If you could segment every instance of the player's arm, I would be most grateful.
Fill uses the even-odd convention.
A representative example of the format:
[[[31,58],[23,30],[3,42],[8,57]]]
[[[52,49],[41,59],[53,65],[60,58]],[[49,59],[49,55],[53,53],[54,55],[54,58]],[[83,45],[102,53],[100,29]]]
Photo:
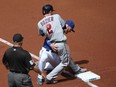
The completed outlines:
[[[42,30],[41,27],[42,26],[38,23],[37,27],[39,35],[41,36],[45,36],[45,35]]]
[[[42,30],[39,30],[39,35],[44,36],[45,36],[45,35]]]
[[[8,61],[6,55],[6,51],[3,56],[2,62],[6,68],[7,69],[9,69]]]
[[[57,52],[58,48],[55,44],[57,44],[55,42],[53,43],[49,41],[50,40],[46,38],[45,40],[48,46],[55,52]]]

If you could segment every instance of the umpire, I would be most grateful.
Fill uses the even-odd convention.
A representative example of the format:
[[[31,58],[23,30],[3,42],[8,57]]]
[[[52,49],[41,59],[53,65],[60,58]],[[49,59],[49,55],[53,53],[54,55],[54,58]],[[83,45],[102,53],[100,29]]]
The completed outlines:
[[[28,51],[27,51],[22,48],[23,40],[24,39],[22,35],[18,33],[16,34],[14,34],[13,39],[13,47],[7,49],[4,54],[3,57],[2,61],[5,66],[9,71],[8,76],[8,83],[9,87],[33,87],[32,81],[30,75],[28,74],[30,70],[34,70],[34,71],[39,73],[39,69],[38,71],[36,67],[35,69],[35,64],[32,60],[31,56]]]

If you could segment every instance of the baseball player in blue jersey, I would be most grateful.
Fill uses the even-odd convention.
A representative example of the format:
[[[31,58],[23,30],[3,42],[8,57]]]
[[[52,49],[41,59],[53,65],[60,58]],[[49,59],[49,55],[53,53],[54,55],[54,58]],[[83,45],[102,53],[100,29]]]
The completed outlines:
[[[47,42],[48,40],[49,39],[45,38],[44,43],[41,50],[40,49],[39,55],[39,59],[37,65],[41,73],[42,74],[38,74],[38,76],[37,81],[39,85],[42,85],[44,79],[46,74],[45,71],[46,70],[51,70],[57,66],[60,62],[60,58],[59,57],[56,53],[52,51],[51,47],[49,46]],[[47,66],[46,68],[46,64],[48,64]]]
[[[66,42],[66,38],[67,39],[64,33],[64,31],[67,33],[70,32],[70,29],[69,26],[65,25],[65,22],[64,21],[59,14],[53,14],[54,9],[53,9],[52,5],[48,4],[44,6],[43,5],[42,12],[44,16],[44,18],[38,22],[38,30],[40,35],[45,36],[49,39],[48,40],[47,42],[50,47],[51,47],[54,52],[57,52],[58,56],[59,56],[61,61],[60,62],[46,77],[46,80],[45,80],[47,84],[52,84],[58,82],[53,78],[56,78],[65,68],[65,66],[66,68],[69,64],[70,66],[75,73],[75,74],[83,71],[86,71],[84,70],[78,66],[76,65],[75,65],[70,56],[70,54],[68,46]],[[68,29],[63,31],[63,29],[61,28]],[[71,31],[75,31],[72,29]],[[68,21],[67,23],[69,23]]]

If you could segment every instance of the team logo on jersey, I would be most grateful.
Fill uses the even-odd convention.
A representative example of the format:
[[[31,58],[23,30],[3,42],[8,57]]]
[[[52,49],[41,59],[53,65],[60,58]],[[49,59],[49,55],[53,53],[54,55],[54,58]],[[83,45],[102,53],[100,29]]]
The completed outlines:
[[[31,60],[29,61],[30,65],[34,65],[34,64],[33,60]]]
[[[13,49],[13,51],[16,51],[16,49]]]

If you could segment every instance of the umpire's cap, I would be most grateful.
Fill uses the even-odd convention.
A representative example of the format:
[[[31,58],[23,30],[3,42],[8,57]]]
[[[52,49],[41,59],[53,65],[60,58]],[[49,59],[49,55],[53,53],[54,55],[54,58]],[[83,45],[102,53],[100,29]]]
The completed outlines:
[[[53,6],[49,4],[47,4],[42,7],[42,11],[43,15],[47,14],[51,11],[54,11]]]
[[[65,24],[67,24],[71,27],[73,32],[75,32],[74,29],[75,25],[73,21],[71,20],[66,20]]]
[[[15,34],[14,34],[13,38],[13,42],[18,43],[22,41],[24,37],[19,33]]]

